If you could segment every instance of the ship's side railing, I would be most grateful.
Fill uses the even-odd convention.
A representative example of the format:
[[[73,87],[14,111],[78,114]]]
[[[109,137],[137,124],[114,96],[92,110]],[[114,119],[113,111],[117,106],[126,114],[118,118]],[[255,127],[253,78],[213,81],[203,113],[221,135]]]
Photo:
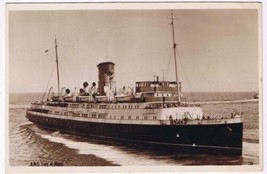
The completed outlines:
[[[223,124],[234,123],[238,123],[243,122],[243,115],[241,114],[236,114],[235,116],[227,117],[215,118],[199,119],[190,119],[186,118],[180,119],[174,119],[170,118],[169,121],[163,120],[161,122],[162,125],[191,125],[212,124]]]

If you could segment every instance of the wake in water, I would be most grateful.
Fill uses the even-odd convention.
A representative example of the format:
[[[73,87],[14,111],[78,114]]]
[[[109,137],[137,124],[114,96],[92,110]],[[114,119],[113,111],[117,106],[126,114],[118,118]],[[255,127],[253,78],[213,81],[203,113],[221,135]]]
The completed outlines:
[[[259,164],[259,154],[260,156],[259,148],[259,144],[257,143],[253,143],[243,142],[243,153],[244,163],[251,164]]]
[[[22,126],[32,125],[33,123],[29,121],[22,123],[17,126],[20,127],[24,127]]]
[[[144,165],[142,166],[153,165],[171,165],[170,161],[164,160],[160,160],[151,159],[148,157],[144,155],[137,155],[128,153],[114,146],[98,144],[96,144],[89,142],[75,141],[75,142],[66,138],[61,133],[60,135],[58,131],[56,132],[55,132],[50,135],[45,135],[37,133],[40,136],[45,139],[48,139],[49,141],[63,144],[67,147],[71,149],[75,149],[78,150],[78,154],[90,155],[94,155],[107,160],[116,164],[124,166],[137,166]]]

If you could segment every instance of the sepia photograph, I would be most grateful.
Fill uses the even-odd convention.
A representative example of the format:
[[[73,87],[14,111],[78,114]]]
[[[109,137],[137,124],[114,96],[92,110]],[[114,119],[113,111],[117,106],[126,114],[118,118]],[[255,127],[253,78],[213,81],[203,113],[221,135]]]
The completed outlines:
[[[45,173],[56,169],[60,171],[67,167],[82,168],[85,172],[106,170],[111,171],[167,171],[225,171],[226,166],[237,171],[262,171],[262,165],[262,74],[261,3],[244,3],[72,3],[6,4],[6,84],[7,88],[6,135],[6,163],[7,171],[17,171],[17,166],[35,172],[45,167]]]

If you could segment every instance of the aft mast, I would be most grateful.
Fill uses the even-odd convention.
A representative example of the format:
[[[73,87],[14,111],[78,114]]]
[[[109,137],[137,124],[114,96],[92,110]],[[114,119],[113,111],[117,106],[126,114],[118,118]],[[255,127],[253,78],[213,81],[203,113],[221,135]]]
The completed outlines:
[[[58,88],[58,92],[59,100],[61,100],[60,86],[59,73],[58,61],[58,57],[57,46],[58,48],[57,42],[56,35],[55,38],[55,48],[56,58],[57,72],[57,76]]]
[[[171,17],[172,23],[171,21],[172,28],[173,44],[174,57],[175,65],[175,71],[176,81],[177,87],[177,91],[178,99],[177,97],[178,105],[180,104],[180,99],[181,101],[180,97],[179,84],[178,77],[177,68],[176,49],[177,44],[175,42],[175,38],[174,27],[173,12],[172,10],[171,13]]]

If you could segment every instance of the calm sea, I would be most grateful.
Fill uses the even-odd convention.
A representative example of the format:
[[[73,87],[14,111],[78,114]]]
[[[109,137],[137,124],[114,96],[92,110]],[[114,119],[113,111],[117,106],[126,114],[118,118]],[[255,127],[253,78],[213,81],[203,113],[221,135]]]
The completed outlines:
[[[162,153],[158,153],[140,149],[133,149],[129,147],[102,142],[98,142],[94,140],[73,135],[64,134],[60,132],[55,132],[39,128],[34,124],[28,121],[25,117],[26,110],[30,105],[30,103],[41,99],[42,94],[10,94],[9,101],[9,149],[9,166],[55,165],[72,166],[111,166],[115,165],[124,166],[150,166],[161,165],[163,166],[170,165],[174,166],[185,165],[259,165],[259,102],[249,102],[221,104],[207,104],[203,105],[203,109],[204,115],[221,116],[230,116],[230,113],[243,111],[244,115],[244,127],[243,150],[243,155],[239,157],[204,155],[167,154]],[[253,98],[253,93],[244,92],[242,93],[232,92],[230,93],[184,93],[188,100],[201,101],[207,101],[244,100]]]

